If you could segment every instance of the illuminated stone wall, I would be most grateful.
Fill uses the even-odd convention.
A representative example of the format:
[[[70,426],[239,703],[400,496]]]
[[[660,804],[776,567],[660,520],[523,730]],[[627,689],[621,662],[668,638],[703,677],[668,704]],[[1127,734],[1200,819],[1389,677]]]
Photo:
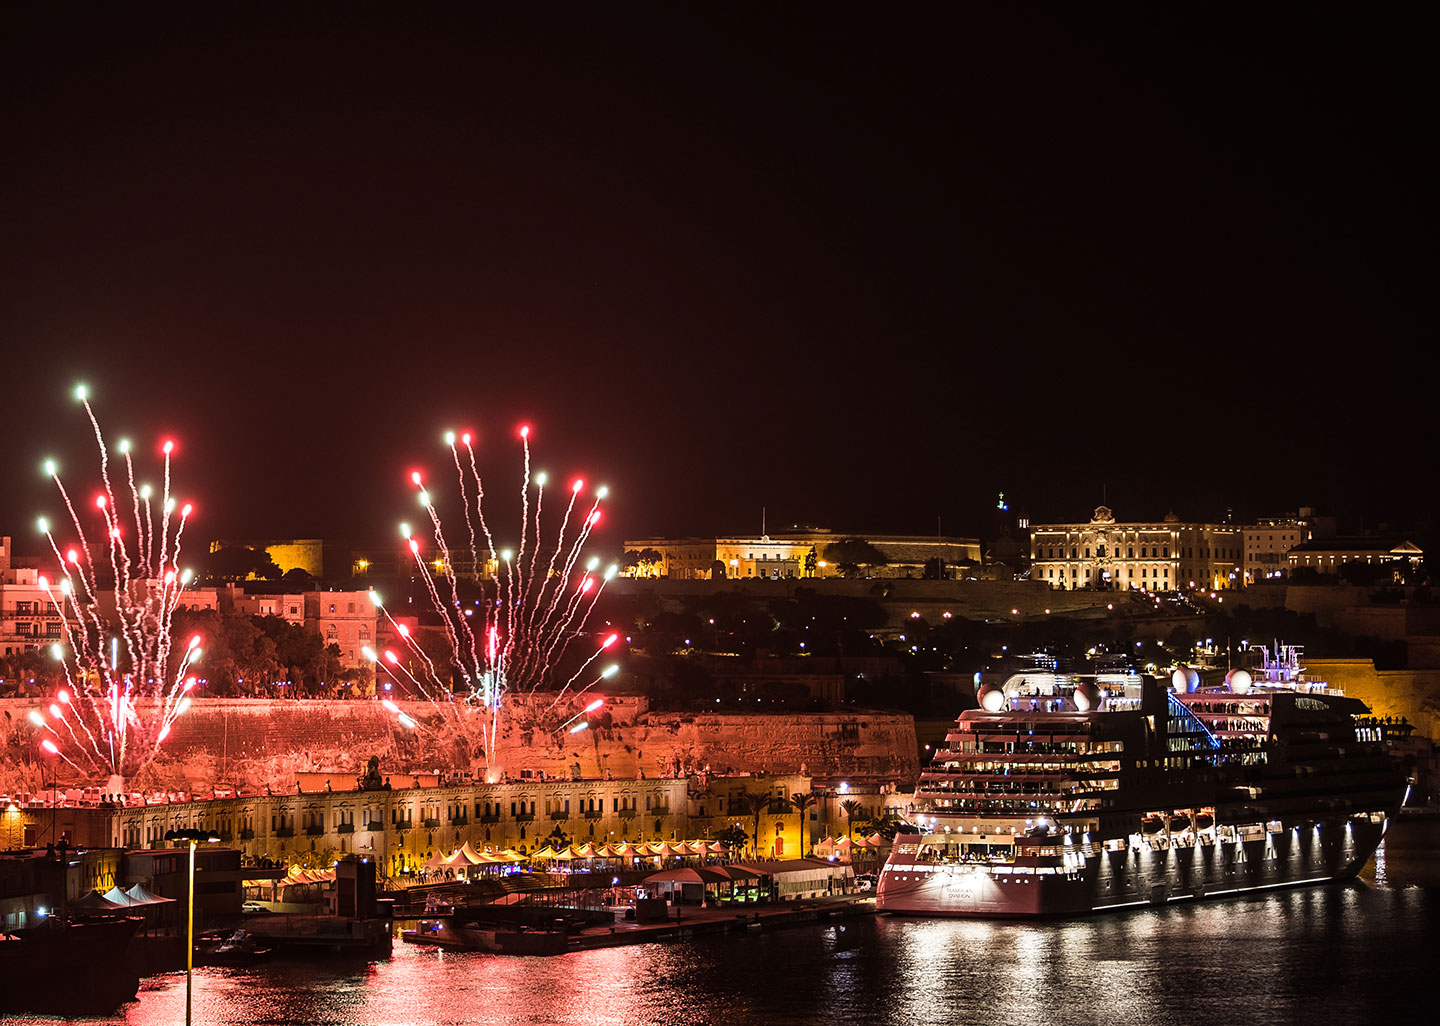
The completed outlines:
[[[503,722],[501,752],[491,777],[543,771],[551,777],[651,778],[703,771],[708,764],[712,773],[804,773],[822,779],[885,780],[909,787],[919,772],[913,717],[898,713],[755,714],[681,714],[649,711],[642,701],[611,700],[615,713],[581,734],[521,729],[519,716]],[[480,760],[466,757],[447,738],[435,709],[419,703],[402,706],[420,723],[420,731],[402,730],[377,702],[361,700],[269,702],[202,698],[177,721],[145,785],[198,791],[226,785],[294,790],[297,773],[327,773],[351,786],[372,754],[382,759],[382,773],[404,776],[437,769],[482,775]],[[0,702],[12,725],[7,759],[24,763],[30,731],[22,723],[31,703]]]

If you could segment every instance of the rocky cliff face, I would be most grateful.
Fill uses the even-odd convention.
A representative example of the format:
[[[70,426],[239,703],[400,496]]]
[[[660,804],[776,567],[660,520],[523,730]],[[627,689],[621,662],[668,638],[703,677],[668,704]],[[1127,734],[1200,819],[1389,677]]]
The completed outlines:
[[[626,778],[667,776],[703,772],[708,764],[713,773],[803,773],[822,778],[895,781],[907,787],[919,773],[914,721],[908,714],[878,712],[731,714],[686,714],[647,710],[643,703],[615,703],[615,713],[596,719],[594,728],[578,734],[524,728],[524,717],[503,721],[499,755],[489,774],[517,776],[521,770],[543,770],[547,775]],[[269,785],[277,791],[294,790],[296,774],[323,772],[339,780],[362,774],[369,756],[380,756],[383,774],[405,775],[435,770],[483,774],[485,767],[428,706],[405,707],[420,725],[418,731],[404,730],[377,703],[362,701],[320,701],[266,702],[200,699],[176,725],[157,760],[133,786],[199,791],[226,784]],[[5,702],[0,712],[11,714],[0,775],[0,790],[20,790],[36,782],[30,734],[20,724],[29,705]]]

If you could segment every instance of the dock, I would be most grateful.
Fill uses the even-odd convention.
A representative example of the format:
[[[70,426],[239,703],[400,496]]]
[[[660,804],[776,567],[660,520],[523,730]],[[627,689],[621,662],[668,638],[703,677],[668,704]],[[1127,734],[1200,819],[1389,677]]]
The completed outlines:
[[[589,925],[576,929],[493,928],[479,924],[463,924],[447,915],[428,916],[418,921],[417,929],[402,931],[401,938],[408,943],[431,945],[454,950],[474,950],[500,954],[549,955],[625,945],[680,942],[703,936],[771,931],[791,927],[860,919],[877,914],[873,897],[837,896],[782,903],[708,907],[681,905],[671,907],[666,919],[647,922],[620,919],[609,925]]]

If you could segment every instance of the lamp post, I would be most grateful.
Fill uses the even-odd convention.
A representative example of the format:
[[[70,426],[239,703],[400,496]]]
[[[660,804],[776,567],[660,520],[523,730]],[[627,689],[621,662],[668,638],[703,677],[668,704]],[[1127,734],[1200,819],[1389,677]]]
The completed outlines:
[[[203,841],[210,843],[218,842],[219,838],[207,831],[187,829],[166,831],[166,840],[185,840],[188,844],[188,896],[186,960],[186,1011],[185,1020],[186,1026],[190,1026],[192,1018],[193,937],[194,929],[194,885],[196,850],[198,842]]]

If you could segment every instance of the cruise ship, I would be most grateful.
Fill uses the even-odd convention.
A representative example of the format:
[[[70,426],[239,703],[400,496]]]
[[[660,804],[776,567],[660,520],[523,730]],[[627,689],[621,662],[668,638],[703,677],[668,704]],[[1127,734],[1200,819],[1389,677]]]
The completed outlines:
[[[1278,645],[1274,654],[1263,648],[1257,670],[1231,670],[1219,687],[1204,687],[1195,669],[1177,668],[1168,687],[1151,676],[1128,672],[1081,675],[1031,671],[978,688],[979,709],[963,713],[917,786],[907,830],[898,834],[877,886],[877,906],[886,912],[930,916],[1003,917],[1068,916],[1346,879],[1355,875],[1374,853],[1407,789],[1363,703],[1304,676],[1299,647]]]

